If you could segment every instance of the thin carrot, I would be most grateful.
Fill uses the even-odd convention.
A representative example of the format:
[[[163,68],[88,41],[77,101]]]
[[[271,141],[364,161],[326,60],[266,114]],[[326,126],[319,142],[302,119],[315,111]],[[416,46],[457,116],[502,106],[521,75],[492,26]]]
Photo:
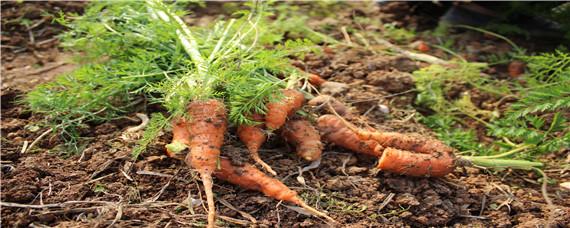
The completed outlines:
[[[220,153],[220,149],[223,144],[224,136],[227,126],[226,111],[223,102],[213,99],[208,100],[191,102],[188,107],[188,111],[190,119],[187,123],[187,128],[189,132],[190,140],[190,152],[186,157],[185,162],[200,173],[207,199],[208,207],[208,227],[214,227],[215,223],[215,210],[214,197],[212,189],[213,185],[212,175],[216,168]]]
[[[190,134],[187,128],[187,123],[181,117],[172,121],[172,131],[173,135],[171,143],[165,146],[166,148],[166,155],[169,157],[176,158],[181,152],[189,147],[190,143]]]
[[[454,157],[452,154],[437,152],[430,154],[422,154],[391,148],[386,148],[381,156],[377,167],[382,170],[404,175],[415,176],[440,177],[444,176],[453,171],[455,167],[454,162]]]
[[[291,203],[299,206],[305,209],[314,215],[325,218],[330,221],[336,223],[334,219],[327,215],[306,204],[298,195],[297,192],[293,191],[280,181],[266,175],[261,171],[257,169],[252,165],[246,164],[243,166],[236,166],[232,165],[230,160],[222,158],[220,162],[221,169],[217,170],[214,174],[217,178],[224,180],[237,185],[243,188],[262,192],[269,197]]]
[[[383,147],[379,143],[373,140],[363,140],[353,131],[347,127],[339,117],[332,115],[324,115],[319,117],[317,121],[317,127],[321,133],[323,138],[327,141],[334,144],[358,153],[379,157],[382,155]]]
[[[276,102],[271,102],[266,105],[267,111],[265,115],[265,123],[266,127],[270,130],[275,130],[281,128],[285,123],[288,116],[294,114],[297,110],[301,108],[304,102],[304,97],[302,93],[296,90],[292,89],[286,89],[281,91],[284,96],[284,98]]]
[[[267,171],[273,175],[277,175],[277,173],[266,163],[260,158],[258,152],[261,145],[265,142],[267,138],[266,134],[262,128],[264,124],[248,125],[243,124],[238,126],[237,132],[238,136],[242,142],[246,145],[251,156],[254,161],[259,164]],[[258,114],[254,114],[251,118],[255,121],[263,121],[263,116]]]
[[[361,139],[366,140],[373,140],[377,141],[381,145],[385,147],[390,147],[427,154],[438,152],[452,154],[454,150],[439,140],[427,138],[425,136],[417,135],[413,135],[394,132],[389,132],[369,131],[357,129],[357,133]]]
[[[310,106],[316,107],[316,109],[325,108],[326,108],[329,113],[333,113],[335,112],[344,117],[349,117],[351,116],[351,112],[349,108],[343,103],[333,97],[329,95],[320,95],[313,98],[306,103]]]
[[[315,128],[309,121],[305,120],[289,120],[282,129],[281,134],[284,139],[295,146],[297,155],[308,161],[313,161],[319,159],[321,155],[323,147],[319,133]]]

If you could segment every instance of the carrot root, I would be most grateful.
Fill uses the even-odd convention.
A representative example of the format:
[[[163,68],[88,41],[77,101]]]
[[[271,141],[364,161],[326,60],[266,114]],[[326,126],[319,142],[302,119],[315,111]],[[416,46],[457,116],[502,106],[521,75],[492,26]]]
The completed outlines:
[[[305,120],[289,120],[285,125],[281,133],[282,137],[288,142],[294,145],[298,156],[299,156],[308,161],[313,161],[318,159],[321,157],[323,146],[321,140],[320,134],[309,121]]]
[[[377,167],[382,170],[404,175],[414,176],[437,177],[442,177],[453,171],[455,167],[454,158],[448,154],[439,152],[428,154],[423,154],[390,148],[386,148],[381,156]]]
[[[364,140],[360,138],[358,134],[353,131],[343,123],[343,120],[339,117],[332,115],[324,115],[319,117],[317,121],[317,127],[321,133],[323,138],[327,141],[334,144],[358,153],[365,154],[371,156],[379,157],[382,155],[383,147],[377,142],[373,140]]]
[[[279,101],[271,102],[266,105],[267,109],[265,116],[265,126],[270,130],[275,130],[281,128],[285,124],[287,117],[295,113],[299,109],[303,106],[304,100],[304,95],[300,92],[296,90],[290,89],[286,89],[281,91],[284,96],[284,98]]]
[[[424,136],[416,135],[418,136],[394,132],[385,132],[369,131],[358,129],[357,132],[361,139],[370,140],[374,140],[381,144],[382,146],[387,147],[391,147],[399,149],[417,152],[426,154],[438,152],[453,154],[453,148],[446,145],[442,142],[438,140],[426,138]]]
[[[212,98],[211,100],[191,102],[188,107],[188,111],[190,119],[187,124],[187,128],[190,136],[190,152],[186,156],[185,162],[200,173],[207,199],[208,207],[208,227],[215,227],[215,204],[214,200],[212,175],[216,169],[220,153],[220,149],[223,144],[224,136],[227,126],[226,119],[226,111],[223,103]]]
[[[252,125],[245,125],[241,124],[243,125],[238,126],[237,133],[240,139],[246,146],[253,160],[264,168],[265,170],[273,175],[277,175],[277,173],[266,163],[260,158],[259,153],[259,149],[266,140],[267,136],[265,132],[262,128],[262,124]],[[252,119],[256,121],[263,121],[263,116],[257,114],[252,115]]]
[[[280,200],[294,204],[304,208],[314,215],[320,217],[326,218],[327,220],[335,222],[331,217],[309,206],[302,200],[298,197],[297,192],[293,191],[280,181],[266,175],[261,171],[257,169],[252,165],[246,164],[243,166],[236,166],[232,165],[230,160],[222,158],[220,162],[221,169],[217,170],[214,174],[218,179],[224,180],[241,187],[247,189],[259,191],[263,193],[267,196],[277,200]]]

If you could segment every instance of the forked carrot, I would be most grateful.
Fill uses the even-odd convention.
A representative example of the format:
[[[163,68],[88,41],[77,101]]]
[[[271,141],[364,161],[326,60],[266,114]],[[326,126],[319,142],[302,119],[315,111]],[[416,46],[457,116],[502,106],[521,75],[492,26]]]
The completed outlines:
[[[213,99],[208,100],[191,102],[188,108],[190,120],[187,121],[187,127],[190,138],[190,152],[186,157],[185,162],[200,173],[207,199],[208,209],[208,227],[214,227],[215,223],[215,205],[213,191],[212,189],[213,185],[212,175],[216,168],[220,153],[220,149],[223,144],[224,136],[227,126],[226,111],[223,102]]]
[[[437,177],[442,177],[453,171],[455,167],[454,161],[455,161],[454,157],[452,154],[437,152],[430,154],[423,154],[390,148],[386,148],[383,152],[377,167],[382,170],[404,175],[414,176]]]
[[[281,134],[284,139],[289,143],[293,144],[296,150],[297,155],[304,159],[308,161],[312,161],[317,160],[321,157],[323,146],[321,140],[320,134],[309,121],[305,120],[289,120],[282,129]]]
[[[357,133],[361,139],[366,140],[374,140],[381,144],[382,146],[386,147],[390,147],[427,154],[438,152],[452,154],[454,150],[442,142],[438,140],[427,138],[425,136],[417,135],[412,135],[394,132],[389,132],[369,131],[365,130],[357,129]]]
[[[291,203],[299,206],[307,210],[312,214],[326,219],[332,222],[337,223],[334,219],[322,212],[308,205],[298,196],[297,192],[293,191],[280,181],[266,175],[261,171],[257,169],[252,165],[246,164],[243,166],[236,166],[232,165],[230,160],[222,158],[220,162],[221,169],[216,171],[214,174],[217,178],[224,180],[237,185],[243,188],[259,191],[269,197]]]
[[[267,171],[273,175],[277,175],[277,173],[266,163],[259,157],[259,149],[263,144],[267,138],[266,134],[262,128],[264,124],[248,125],[243,124],[238,126],[237,132],[238,136],[242,142],[246,145],[251,156],[254,161],[259,164]],[[263,121],[263,116],[257,114],[252,115],[252,120],[257,121]]]
[[[294,114],[297,110],[301,108],[304,102],[304,97],[302,93],[296,90],[292,89],[285,89],[281,91],[284,97],[284,98],[280,100],[275,102],[271,102],[266,105],[267,109],[265,116],[265,123],[266,127],[270,130],[275,130],[281,128],[285,123],[288,116]]]
[[[352,151],[359,153],[377,157],[381,156],[383,148],[379,143],[373,140],[364,140],[359,137],[356,133],[347,127],[339,117],[332,115],[324,115],[319,117],[317,121],[317,127],[321,133],[323,138],[324,139],[329,142]]]

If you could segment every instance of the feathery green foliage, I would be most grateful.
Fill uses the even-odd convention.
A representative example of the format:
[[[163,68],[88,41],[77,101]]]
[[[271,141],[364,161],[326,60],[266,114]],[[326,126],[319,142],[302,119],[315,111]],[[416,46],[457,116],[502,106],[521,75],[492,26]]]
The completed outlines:
[[[440,139],[464,152],[469,151],[487,155],[524,147],[526,152],[516,154],[517,157],[531,158],[538,154],[551,152],[570,147],[570,125],[564,115],[570,108],[570,63],[569,54],[560,51],[531,56],[520,56],[518,57],[528,63],[529,71],[523,78],[527,83],[510,88],[509,94],[519,99],[500,115],[497,111],[480,109],[472,103],[469,94],[465,94],[454,100],[444,96],[447,90],[454,84],[467,84],[487,92],[494,91],[505,91],[496,87],[497,81],[491,81],[479,76],[479,72],[484,66],[480,68],[462,68],[468,69],[467,74],[458,74],[457,69],[435,65],[413,72],[419,92],[417,98],[417,103],[434,110],[436,114],[420,118],[421,122],[434,130]],[[460,121],[461,116],[467,116],[483,123],[487,130],[488,135],[501,139],[507,143],[499,141],[489,145],[480,143],[473,131],[464,129]]]
[[[248,3],[251,11],[237,11],[229,21],[217,21],[206,27],[188,27],[180,17],[189,13],[183,11],[180,3],[168,4],[154,0],[133,2],[125,1],[114,2],[108,1],[90,3],[83,15],[70,22],[60,19],[60,21],[71,29],[61,37],[66,48],[84,53],[79,55],[80,63],[84,63],[79,69],[50,83],[41,86],[27,95],[26,101],[32,111],[45,114],[56,132],[63,134],[70,145],[74,145],[80,135],[77,129],[86,124],[106,121],[128,112],[132,106],[144,99],[162,105],[173,117],[185,115],[187,104],[193,100],[216,98],[226,101],[230,110],[230,120],[233,124],[246,123],[249,113],[264,111],[266,102],[277,94],[279,89],[292,85],[305,77],[285,60],[289,55],[298,55],[311,50],[312,43],[307,41],[291,41],[272,49],[265,47],[282,41],[282,34],[275,33],[267,16],[265,3],[258,2]],[[167,118],[154,116],[150,126],[134,153],[138,155],[166,124]]]

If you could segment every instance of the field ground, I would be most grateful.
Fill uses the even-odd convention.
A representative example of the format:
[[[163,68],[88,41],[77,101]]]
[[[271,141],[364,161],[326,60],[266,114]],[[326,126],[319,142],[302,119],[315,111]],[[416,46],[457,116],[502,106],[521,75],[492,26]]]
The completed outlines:
[[[206,212],[200,200],[202,196],[198,175],[179,161],[161,158],[164,146],[170,141],[171,133],[165,132],[136,162],[129,156],[140,134],[127,135],[124,129],[140,124],[134,113],[108,123],[90,126],[90,132],[83,132],[88,141],[80,154],[64,157],[57,152],[61,150],[57,137],[45,136],[29,151],[22,153],[22,145],[31,143],[47,130],[36,125],[43,117],[31,113],[17,100],[36,85],[75,68],[70,61],[71,54],[57,47],[59,41],[53,37],[63,29],[42,18],[40,9],[55,12],[60,9],[81,12],[82,3],[8,3],[2,2],[2,116],[1,120],[2,174],[1,201],[30,205],[45,205],[40,208],[1,207],[2,227],[18,226],[101,227],[113,224],[117,227],[141,225],[154,227],[204,225]],[[309,165],[297,157],[279,139],[265,145],[260,156],[278,172],[278,178],[299,192],[312,205],[328,212],[330,216],[348,227],[425,227],[429,226],[478,227],[544,227],[548,224],[565,228],[570,222],[570,193],[553,184],[547,187],[556,207],[548,207],[543,197],[537,173],[523,171],[494,172],[473,168],[459,169],[444,178],[411,178],[372,170],[375,160],[334,147],[326,147],[320,167],[303,173],[304,183],[298,181],[297,167]],[[415,94],[411,72],[428,65],[400,56],[354,47],[341,47],[334,49],[326,47],[323,55],[310,55],[295,63],[329,80],[349,84],[349,89],[337,98],[352,105],[371,126],[384,130],[419,133],[434,136],[430,129],[417,122],[413,105]],[[215,186],[220,226],[256,225],[263,227],[311,227],[325,224],[320,219],[301,214],[256,192],[249,191],[218,181]],[[417,25],[422,17],[405,15],[405,4],[393,3],[380,9],[376,6],[369,8],[357,5],[344,8],[330,21],[316,19],[310,23],[349,25],[355,13],[373,20],[394,21],[403,26],[430,27],[429,23]],[[466,31],[459,42],[475,47],[480,52],[497,52],[506,48],[501,40]],[[570,181],[569,172],[555,167],[567,161],[568,150],[543,156],[542,160],[547,162],[546,173],[558,182]],[[227,135],[222,155],[250,163],[245,147],[232,135]],[[28,29],[9,24],[22,15],[34,22]],[[480,103],[489,98],[472,91],[473,99]],[[210,19],[216,10],[205,10],[197,14]],[[160,109],[149,106],[140,108],[149,114]],[[76,201],[57,207],[48,206],[67,201]],[[389,108],[389,114],[379,107],[379,103]],[[445,54],[435,50],[431,54],[439,56]],[[471,89],[458,87],[458,93]],[[506,70],[498,67],[499,75]],[[343,39],[341,33],[334,36]],[[82,201],[98,201],[89,204]],[[461,53],[468,57],[471,53]]]

